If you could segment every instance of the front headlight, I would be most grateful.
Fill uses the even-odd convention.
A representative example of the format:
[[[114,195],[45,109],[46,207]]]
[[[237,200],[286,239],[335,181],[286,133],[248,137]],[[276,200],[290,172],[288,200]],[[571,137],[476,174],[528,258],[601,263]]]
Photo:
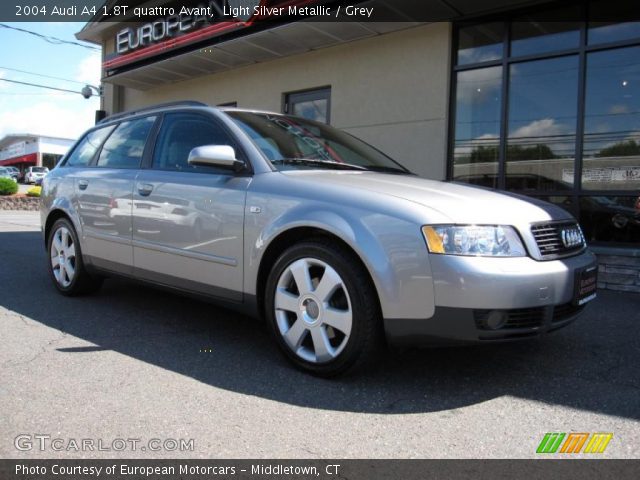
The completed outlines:
[[[519,257],[526,256],[526,251],[515,229],[509,226],[446,225],[435,225],[433,226],[424,226],[422,230],[430,253],[439,254],[469,256],[510,257]]]

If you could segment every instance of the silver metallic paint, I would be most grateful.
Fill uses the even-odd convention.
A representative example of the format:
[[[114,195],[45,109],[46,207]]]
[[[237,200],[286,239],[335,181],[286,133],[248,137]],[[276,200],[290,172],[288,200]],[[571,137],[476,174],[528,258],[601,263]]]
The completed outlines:
[[[257,279],[261,261],[270,244],[282,234],[299,227],[312,227],[326,231],[342,239],[356,253],[372,276],[385,319],[429,319],[437,307],[498,308],[519,308],[567,303],[573,293],[573,272],[578,268],[594,263],[595,258],[589,251],[563,260],[542,261],[530,229],[532,223],[573,219],[567,212],[550,204],[516,195],[463,185],[433,181],[412,176],[353,171],[275,171],[248,137],[221,110],[194,108],[210,113],[224,123],[235,136],[251,166],[252,173],[223,180],[201,173],[154,172],[150,170],[126,171],[124,183],[115,185],[118,200],[129,201],[133,211],[139,199],[134,189],[136,180],[152,184],[167,198],[182,198],[177,206],[204,198],[212,201],[212,210],[206,215],[216,215],[223,219],[222,232],[208,232],[203,242],[195,242],[188,228],[169,232],[168,225],[158,218],[151,223],[159,233],[155,240],[136,226],[141,215],[134,213],[130,224],[125,218],[115,220],[106,205],[107,188],[99,183],[110,174],[101,169],[56,168],[46,177],[41,212],[43,224],[51,211],[60,209],[71,218],[94,264],[102,258],[119,259],[126,270],[130,260],[142,278],[149,271],[174,277],[178,283],[195,281],[218,291],[221,286],[237,293],[228,300],[252,301],[258,296]],[[429,255],[420,228],[428,224],[466,224],[511,225],[517,229],[530,256],[521,258],[487,258]],[[87,209],[91,202],[68,183],[80,178],[88,178],[99,194],[95,210]],[[113,226],[96,225],[96,214],[112,220]],[[105,241],[104,235],[125,236],[125,243]],[[186,246],[212,241],[208,246],[200,245],[191,257]]]

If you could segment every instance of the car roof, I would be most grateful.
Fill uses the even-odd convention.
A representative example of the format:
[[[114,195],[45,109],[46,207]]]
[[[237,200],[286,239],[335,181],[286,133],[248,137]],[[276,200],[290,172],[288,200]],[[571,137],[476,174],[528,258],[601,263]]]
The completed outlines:
[[[109,116],[96,124],[96,126],[104,126],[119,122],[129,118],[134,118],[145,115],[151,115],[155,113],[161,113],[176,110],[192,109],[197,110],[211,110],[223,112],[239,112],[263,114],[278,115],[283,115],[280,113],[264,110],[233,107],[223,107],[211,106],[201,102],[195,101],[180,101],[147,106],[139,109],[131,110]]]

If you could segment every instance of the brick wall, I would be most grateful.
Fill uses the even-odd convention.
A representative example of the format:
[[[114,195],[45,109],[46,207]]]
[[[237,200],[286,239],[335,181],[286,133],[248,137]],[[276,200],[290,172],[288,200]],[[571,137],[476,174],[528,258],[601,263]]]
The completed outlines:
[[[600,247],[591,247],[598,257],[599,267],[598,287],[604,289],[640,293],[640,249],[632,249]]]

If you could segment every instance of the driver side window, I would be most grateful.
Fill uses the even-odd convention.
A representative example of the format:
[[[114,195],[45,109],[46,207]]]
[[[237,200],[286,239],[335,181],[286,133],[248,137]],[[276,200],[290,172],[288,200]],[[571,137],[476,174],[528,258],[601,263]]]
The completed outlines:
[[[188,156],[193,148],[206,145],[234,145],[229,135],[211,119],[201,115],[188,113],[167,113],[164,118],[158,137],[153,156],[152,168],[159,170],[166,170],[205,173],[229,174],[228,170],[211,166],[193,166],[188,164]]]

